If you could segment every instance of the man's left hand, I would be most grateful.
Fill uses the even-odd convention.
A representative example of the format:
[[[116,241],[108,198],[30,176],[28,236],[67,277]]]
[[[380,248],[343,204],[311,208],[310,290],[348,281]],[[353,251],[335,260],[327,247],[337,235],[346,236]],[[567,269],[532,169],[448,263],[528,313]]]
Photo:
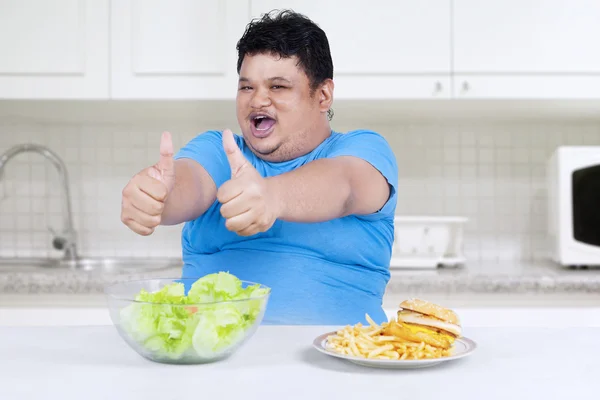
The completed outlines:
[[[220,213],[226,220],[227,229],[236,233],[241,236],[248,236],[267,231],[274,223],[277,217],[277,200],[268,183],[267,179],[263,178],[248,160],[244,156],[237,144],[232,132],[228,129],[223,132],[223,144],[231,169],[231,179],[223,184],[218,190],[217,198],[221,205]]]

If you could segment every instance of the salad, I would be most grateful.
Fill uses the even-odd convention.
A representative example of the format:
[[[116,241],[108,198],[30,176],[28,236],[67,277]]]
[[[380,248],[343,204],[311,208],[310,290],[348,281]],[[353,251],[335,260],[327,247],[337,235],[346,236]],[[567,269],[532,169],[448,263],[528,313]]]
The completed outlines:
[[[245,338],[247,330],[253,326],[256,319],[263,310],[270,290],[258,284],[243,287],[242,281],[226,271],[207,275],[195,281],[186,296],[184,282],[175,282],[165,286],[160,291],[150,292],[142,289],[135,297],[136,302],[120,310],[121,327],[127,335],[155,356],[177,359],[191,351],[196,357],[214,358]]]

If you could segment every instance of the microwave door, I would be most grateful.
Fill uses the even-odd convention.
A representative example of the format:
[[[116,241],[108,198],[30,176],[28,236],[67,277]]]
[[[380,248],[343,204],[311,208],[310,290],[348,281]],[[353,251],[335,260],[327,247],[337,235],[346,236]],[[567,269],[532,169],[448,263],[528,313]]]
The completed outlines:
[[[600,246],[600,165],[575,170],[572,175],[572,215],[574,239],[579,242],[598,247]]]

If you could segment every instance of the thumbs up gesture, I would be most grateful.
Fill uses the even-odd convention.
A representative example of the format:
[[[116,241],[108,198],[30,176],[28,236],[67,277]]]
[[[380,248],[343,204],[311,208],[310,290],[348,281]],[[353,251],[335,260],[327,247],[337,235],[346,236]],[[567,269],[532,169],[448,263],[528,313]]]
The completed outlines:
[[[277,217],[275,196],[267,182],[245,157],[239,148],[231,131],[226,129],[223,133],[223,146],[228,159],[231,171],[231,179],[223,184],[217,192],[217,198],[221,205],[220,213],[226,220],[227,229],[236,233],[241,236],[250,236],[260,232],[264,232],[271,228]]]
[[[159,161],[154,165],[141,171],[132,178],[123,190],[122,195],[121,221],[133,231],[144,236],[150,235],[160,223],[168,194],[172,191],[175,183],[175,164],[173,156],[173,145],[170,133],[166,132],[161,136]]]

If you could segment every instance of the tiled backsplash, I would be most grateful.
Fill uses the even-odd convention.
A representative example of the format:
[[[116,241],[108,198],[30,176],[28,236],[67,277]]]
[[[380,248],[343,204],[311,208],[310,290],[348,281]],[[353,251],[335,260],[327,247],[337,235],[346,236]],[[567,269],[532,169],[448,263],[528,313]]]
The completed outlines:
[[[466,229],[465,251],[468,260],[531,260],[544,256],[545,207],[545,161],[556,146],[564,144],[600,145],[600,124],[527,124],[481,123],[460,124],[368,125],[388,138],[397,156],[400,180],[397,214],[412,215],[462,215],[470,219]],[[140,124],[126,125],[95,124],[87,125],[25,122],[21,120],[0,119],[0,153],[18,143],[32,142],[47,145],[64,159],[69,171],[75,224],[79,237],[79,249],[82,254],[93,256],[180,256],[180,227],[162,227],[149,237],[136,236],[120,222],[121,191],[132,175],[141,169],[157,161],[161,127]],[[34,256],[59,255],[52,247],[48,227],[62,229],[62,203],[58,175],[49,162],[35,154],[25,154],[12,159],[0,181],[0,256]],[[165,128],[172,131],[176,148],[180,147],[202,130],[216,127],[179,123],[177,127]],[[343,126],[338,120],[333,129],[344,131],[357,126]]]

